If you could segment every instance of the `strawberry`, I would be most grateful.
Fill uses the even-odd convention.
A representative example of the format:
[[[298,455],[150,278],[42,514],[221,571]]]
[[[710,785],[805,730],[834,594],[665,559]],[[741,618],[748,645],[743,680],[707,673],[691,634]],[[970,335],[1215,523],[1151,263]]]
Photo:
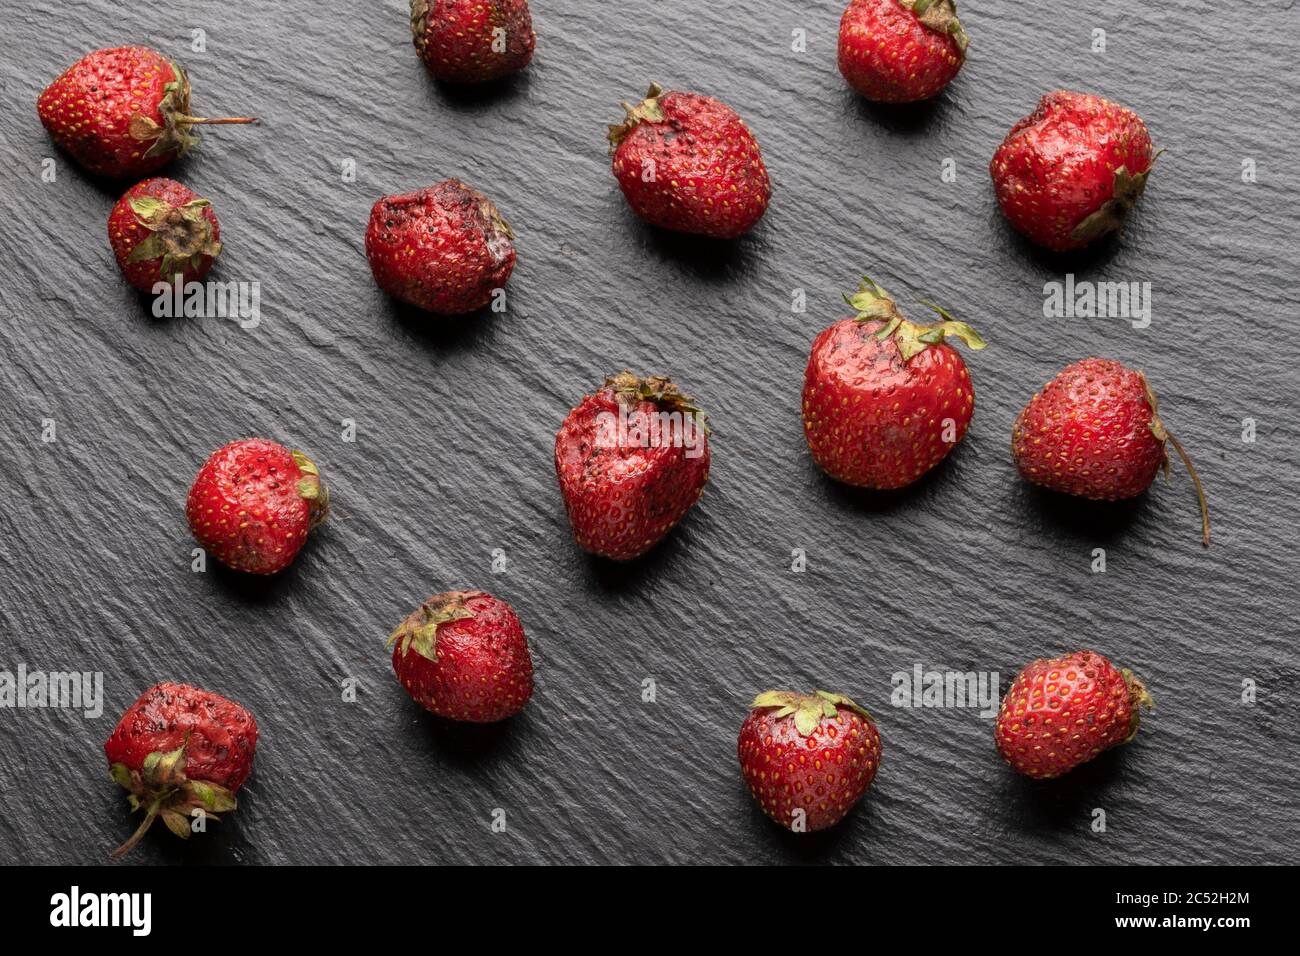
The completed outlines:
[[[275,574],[288,566],[303,546],[310,530],[323,521],[329,511],[329,495],[315,464],[303,454],[264,439],[247,439],[232,442],[214,452],[199,472],[188,496],[186,510],[192,532],[200,545],[228,567],[249,573]]]
[[[1090,760],[1111,747],[1131,741],[1139,730],[1139,707],[1155,705],[1143,684],[1128,670],[1118,670],[1106,657],[1089,651],[1079,651],[1061,657],[1033,661],[1016,678],[1001,705],[995,728],[995,742],[1000,753],[1016,771],[1038,779],[1055,778]]]
[[[410,21],[415,48],[433,76],[444,81],[456,83],[476,83],[500,78],[526,67],[532,59],[536,39],[527,0],[410,0]]]
[[[945,458],[964,436],[974,411],[974,397],[969,375],[960,354],[945,341],[954,335],[972,349],[983,349],[986,343],[965,323],[955,321],[944,309],[925,303],[946,321],[927,326],[915,325],[902,317],[892,298],[872,280],[865,278],[859,293],[844,298],[860,314],[829,327],[815,338],[806,372],[803,394],[803,427],[814,461],[832,477],[852,485],[876,489],[894,489],[914,482]]]
[[[393,649],[393,667],[399,681],[415,701],[434,714],[457,720],[482,723],[502,720],[521,712],[533,692],[533,675],[530,654],[522,624],[509,604],[481,591],[460,591],[437,594],[408,616],[388,639]]]
[[[608,378],[602,388],[587,397],[569,413],[556,436],[554,465],[577,545],[588,551],[613,560],[629,560],[644,554],[665,537],[697,501],[708,478],[710,455],[706,415],[665,376],[638,377],[626,371]]]
[[[1123,226],[1126,216],[1143,193],[1155,156],[1146,126],[1134,112],[1098,96],[1057,90],[1042,97],[1035,112],[1016,124],[994,154],[989,168],[1000,207],[1011,224],[1035,243],[1058,252],[1077,249]]]
[[[772,189],[757,141],[737,113],[716,99],[692,93],[664,92],[658,84],[651,85],[645,99],[635,107],[625,103],[626,121],[609,127],[613,171],[630,206],[645,222],[667,229],[721,238],[734,238],[750,230],[766,212]]]
[[[254,123],[253,118],[239,117],[208,119],[190,115],[190,86],[185,70],[159,52],[144,47],[121,47],[91,52],[63,73],[41,93],[37,103],[39,117],[55,142],[91,173],[116,178],[139,178],[149,175],[185,153],[200,140],[192,128],[197,125]]]
[[[441,314],[465,314],[491,303],[494,291],[504,285],[515,266],[514,234],[490,199],[458,180],[450,179],[428,188],[397,196],[385,196],[374,204],[366,233],[366,251],[376,283],[387,293],[418,308]]]
[[[842,17],[839,32],[838,61],[840,72],[853,88],[869,100],[894,103],[919,101],[932,97],[942,91],[962,68],[969,39],[956,15],[956,4],[951,0],[852,0]]]
[[[764,812],[775,822],[795,832],[816,831],[836,825],[863,796],[880,766],[882,740],[869,713],[847,697],[818,690],[809,695],[780,691],[767,691],[756,696],[740,731],[737,751],[743,777]]]
[[[1112,360],[1091,358],[1069,365],[1029,401],[1016,420],[1012,434],[1012,454],[1022,475],[1029,481],[1059,492],[1096,500],[1113,501],[1139,496],[1151,485],[1158,470],[1168,469],[1166,442],[1174,446],[1192,478],[1202,513],[1203,543],[1208,546],[1211,535],[1208,506],[1201,482],[1186,452],[1159,418],[1157,398],[1143,374]]]
[[[210,202],[172,179],[154,178],[139,183],[126,192],[113,208],[108,221],[109,238],[120,269],[131,285],[147,293],[158,282],[170,283],[179,273],[183,283],[198,280],[207,274],[221,249],[219,223]]]
[[[133,835],[112,855],[119,858],[135,846],[159,816],[176,836],[189,838],[194,811],[201,810],[207,819],[218,820],[216,814],[236,810],[236,794],[250,774],[258,737],[258,726],[252,714],[242,706],[212,692],[181,684],[161,683],[144,692],[125,713],[104,745],[112,779],[128,790],[132,811],[144,809],[145,817]]]

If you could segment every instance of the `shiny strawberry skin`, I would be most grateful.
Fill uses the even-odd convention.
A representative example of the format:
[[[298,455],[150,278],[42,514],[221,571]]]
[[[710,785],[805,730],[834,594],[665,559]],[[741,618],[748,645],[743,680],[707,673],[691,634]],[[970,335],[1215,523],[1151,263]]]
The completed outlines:
[[[1139,705],[1150,703],[1150,697],[1136,679],[1115,667],[1106,657],[1086,650],[1059,657],[1033,661],[1017,676],[1002,703],[994,729],[997,750],[1017,772],[1039,779],[1055,778],[1091,760],[1104,751],[1129,740],[1138,730]]]
[[[805,433],[814,461],[832,477],[848,484],[880,490],[903,487],[915,481],[944,459],[965,435],[974,411],[974,394],[965,362],[953,347],[943,343],[928,347],[904,362],[895,340],[875,338],[885,323],[847,319],[824,330],[814,341],[806,371],[803,395],[803,418]],[[945,419],[952,419],[953,442],[944,441]]]
[[[869,100],[895,103],[919,101],[935,96],[949,84],[964,64],[965,52],[962,43],[951,33],[937,31],[926,26],[913,10],[896,0],[852,0],[842,16],[839,33],[838,60],[840,72],[853,88]]]
[[[612,170],[632,210],[645,221],[660,228],[719,238],[735,238],[747,232],[762,218],[771,197],[771,184],[757,141],[738,114],[717,99],[692,93],[666,92],[656,98],[663,117],[661,121],[642,120],[628,125],[613,153]],[[654,171],[653,181],[646,182],[649,169]]]
[[[190,779],[210,782],[234,792],[239,790],[251,772],[259,733],[256,721],[248,709],[217,694],[187,685],[165,682],[146,690],[124,714],[104,745],[109,764],[121,763],[129,770],[140,771],[150,753],[173,751],[185,746],[185,774]]]
[[[392,660],[397,679],[415,701],[434,714],[456,720],[481,723],[503,720],[520,712],[532,696],[533,670],[525,632],[511,605],[483,592],[471,591],[437,595],[415,612],[399,627]],[[432,650],[435,660],[419,652],[415,644],[404,644],[399,635],[404,627],[417,627],[426,620],[425,607],[439,607],[449,598],[459,599],[470,616],[438,623]]]
[[[1132,111],[1099,96],[1057,90],[1042,97],[1035,112],[1016,124],[992,157],[990,169],[998,202],[1009,223],[1034,242],[1058,253],[1084,247],[1096,237],[1075,235],[1077,228],[1117,196],[1116,174],[1122,167],[1129,174],[1142,175],[1142,183],[1131,201],[1138,199],[1154,160],[1152,141],[1143,121]],[[1113,228],[1123,219],[1120,211]]]
[[[132,137],[129,130],[131,114],[142,113],[160,126],[165,122],[159,107],[164,95],[164,85],[177,79],[172,62],[158,52],[144,47],[121,47],[91,52],[63,73],[41,93],[37,104],[39,116],[55,142],[92,173],[110,177],[142,177],[163,167],[176,156],[172,152],[149,157],[145,156],[152,143]]]
[[[429,188],[401,195],[382,197],[373,207],[366,234],[366,252],[377,285],[389,294],[416,307],[438,314],[466,314],[490,304],[494,290],[504,286],[514,268],[516,257],[512,232],[488,197],[452,178]]]
[[[166,276],[162,275],[162,258],[155,258],[132,262],[130,258],[135,249],[152,234],[132,209],[131,200],[148,197],[160,200],[177,209],[202,197],[182,184],[168,178],[151,178],[135,185],[120,198],[111,211],[108,223],[108,235],[118,264],[128,282],[138,290],[149,292],[157,282],[172,282],[176,273]],[[211,269],[214,259],[211,255],[201,255],[197,267],[188,262],[180,273],[183,283],[201,280]],[[210,205],[203,209],[202,216],[207,222],[213,241],[220,243],[220,226],[214,210]]]
[[[1111,501],[1135,497],[1148,489],[1166,459],[1165,443],[1151,429],[1156,416],[1151,405],[1144,376],[1112,360],[1092,358],[1071,364],[1036,394],[1018,416],[1012,432],[1012,452],[1019,470],[1027,480],[1053,490],[1090,499]]]
[[[847,708],[838,708],[835,717],[821,717],[814,731],[806,736],[798,731],[794,714],[777,717],[778,707],[752,708],[741,727],[736,750],[743,777],[765,814],[780,826],[793,830],[796,808],[807,814],[804,823],[807,832],[825,829],[841,821],[863,796],[878,772],[882,754],[881,737],[873,720]]]
[[[627,447],[601,440],[601,417],[619,415],[620,402],[612,387],[606,386],[584,400],[568,414],[557,434],[555,448],[556,473],[577,545],[587,551],[612,560],[631,560],[644,554],[665,538],[702,495],[708,477],[711,455],[707,434],[700,435],[700,454],[690,458],[684,442],[663,441],[648,447]],[[629,414],[658,415],[660,407],[647,400],[629,406]]]
[[[410,0],[412,34],[416,48],[432,75],[441,80],[454,83],[478,83],[503,77],[526,67],[532,59],[536,39],[527,0]],[[504,48],[500,53],[493,49],[498,30],[504,30]]]
[[[258,574],[275,574],[289,566],[304,544],[310,530],[324,518],[328,510],[328,495],[311,461],[274,442],[261,439],[246,439],[232,442],[213,453],[198,474],[188,496],[186,510],[192,532],[200,545],[210,554],[234,570]]]

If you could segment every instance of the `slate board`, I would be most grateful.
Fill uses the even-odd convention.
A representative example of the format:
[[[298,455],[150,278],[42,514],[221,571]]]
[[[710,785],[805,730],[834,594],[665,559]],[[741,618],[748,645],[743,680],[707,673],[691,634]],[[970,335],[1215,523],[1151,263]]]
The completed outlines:
[[[534,3],[539,54],[527,74],[490,91],[456,92],[431,82],[409,44],[405,3],[20,3],[2,2],[3,154],[0,469],[0,669],[103,671],[106,703],[99,720],[53,710],[0,710],[0,853],[6,861],[96,863],[133,828],[120,792],[106,777],[101,743],[135,695],[160,678],[190,681],[236,698],[256,712],[264,735],[237,817],[187,845],[159,832],[133,854],[134,863],[586,862],[1171,863],[1294,861],[1297,847],[1296,466],[1296,125],[1298,17],[1292,1],[1163,5],[962,3],[973,45],[966,69],[938,102],[909,109],[872,108],[847,90],[834,65],[840,3]],[[40,89],[87,49],[140,41],[176,56],[190,69],[198,111],[257,114],[262,127],[219,129],[170,172],[214,200],[227,246],[214,278],[261,282],[262,324],[248,331],[222,319],[156,320],[115,271],[103,226],[120,186],[91,181],[51,146],[33,110]],[[798,417],[802,372],[814,333],[846,313],[839,296],[865,271],[912,304],[928,296],[977,326],[992,345],[969,361],[978,397],[973,429],[945,465],[909,492],[873,497],[833,485],[809,462]],[[552,436],[567,410],[606,374],[623,368],[670,373],[713,414],[714,469],[702,503],[662,548],[630,567],[590,560],[573,547],[552,471]],[[1125,239],[1079,257],[1042,256],[1011,233],[996,210],[986,165],[1005,131],[1053,87],[1094,90],[1138,109],[1165,153]],[[1007,452],[1011,421],[1031,393],[1071,359],[1109,354],[1148,371],[1170,427],[1197,459],[1213,503],[1214,545],[1202,551],[1191,485],[1183,471],[1130,505],[1090,506],[1040,493],[1020,482]],[[603,130],[653,80],[720,96],[756,131],[776,187],[769,215],[748,238],[725,246],[655,233],[631,216],[609,172]],[[1135,744],[1051,785],[1018,780],[993,751],[991,722],[971,710],[891,707],[891,674],[925,668],[999,672],[1005,687],[1028,659],[1084,645],[1137,669],[1159,700]],[[375,198],[456,175],[492,194],[520,236],[507,314],[436,322],[397,306],[374,288],[363,254],[363,227]],[[884,764],[866,801],[835,831],[796,839],[763,819],[735,768],[735,733],[756,690],[816,687],[850,693],[876,714],[884,737]],[[304,449],[321,464],[337,508],[290,571],[270,582],[192,571],[183,497],[204,456],[229,439],[255,433]],[[515,605],[531,638],[539,681],[528,711],[503,727],[454,728],[423,714],[393,681],[384,636],[424,596],[459,584],[486,587]],[[1153,321],[1044,318],[1044,284],[1069,272],[1081,280],[1152,283]],[[360,681],[357,703],[340,702],[346,678]],[[1090,572],[1093,548],[1106,549],[1107,573]],[[206,53],[190,50],[190,29],[206,30]],[[792,29],[807,30],[807,52],[791,52]],[[1257,682],[1257,703],[1241,703],[1243,679]],[[40,180],[44,158],[56,157],[57,181]],[[57,442],[41,442],[42,419],[56,421]]]

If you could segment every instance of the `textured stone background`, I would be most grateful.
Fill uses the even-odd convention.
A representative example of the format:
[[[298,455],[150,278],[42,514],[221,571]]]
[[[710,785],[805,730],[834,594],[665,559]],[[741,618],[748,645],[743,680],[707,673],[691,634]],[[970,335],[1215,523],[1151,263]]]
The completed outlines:
[[[107,707],[98,721],[61,711],[0,710],[0,857],[23,862],[99,862],[133,827],[100,749],[119,712],[156,679],[193,681],[249,705],[264,728],[255,771],[235,818],[187,845],[157,833],[132,858],[144,862],[1270,862],[1297,852],[1296,459],[1296,124],[1298,11],[1290,0],[1161,4],[964,2],[961,13],[974,42],[965,71],[938,102],[912,109],[875,109],[848,91],[833,63],[840,2],[536,2],[537,60],[527,75],[490,92],[456,93],[429,80],[408,40],[405,3],[3,2],[0,341],[0,669],[102,670]],[[38,91],[87,49],[146,42],[190,68],[197,112],[257,114],[261,128],[213,130],[195,154],[168,171],[215,201],[227,246],[213,278],[262,282],[262,325],[250,331],[222,319],[156,320],[115,271],[103,224],[121,185],[93,182],[54,150],[34,114]],[[992,345],[969,362],[979,401],[971,432],[946,465],[907,493],[871,497],[834,486],[809,462],[798,417],[802,371],[814,333],[846,313],[839,296],[866,270],[910,305],[929,296],[976,325]],[[609,567],[573,548],[550,462],[554,431],[568,409],[609,371],[669,371],[713,413],[714,475],[701,504],[665,546],[633,566]],[[1126,238],[1082,257],[1046,258],[1013,236],[996,211],[986,163],[1009,126],[1055,86],[1108,94],[1140,111],[1165,153]],[[1031,393],[1070,360],[1102,353],[1147,369],[1169,425],[1196,457],[1212,499],[1216,541],[1204,552],[1186,473],[1128,505],[1096,507],[1036,492],[1018,480],[1007,450],[1012,419]],[[1136,743],[1048,786],[1016,779],[993,751],[991,723],[971,711],[892,708],[890,674],[914,667],[1000,671],[1004,687],[1029,658],[1085,645],[1137,669],[1159,700]],[[771,212],[750,237],[725,247],[654,233],[629,214],[608,169],[603,129],[651,80],[719,96],[756,130],[776,186]],[[437,322],[395,306],[372,286],[362,230],[374,199],[454,175],[491,193],[520,236],[507,314]],[[772,685],[851,693],[879,718],[884,764],[866,801],[836,831],[800,840],[767,823],[740,782],[733,745],[750,696]],[[454,585],[481,585],[515,604],[531,635],[539,681],[532,705],[509,725],[470,732],[426,717],[393,681],[384,636],[421,598]],[[288,573],[270,582],[192,571],[183,497],[203,458],[226,440],[256,433],[311,453],[332,486],[337,511]],[[1155,317],[1144,332],[1119,319],[1044,319],[1042,285],[1069,270],[1082,279],[1152,282]],[[1259,703],[1239,703],[1242,678],[1258,681]],[[1090,574],[1092,548],[1107,549],[1109,572]],[[359,702],[339,702],[345,678],[360,679]],[[807,549],[807,573],[789,571],[792,548]],[[508,832],[489,832],[492,809],[506,809]],[[790,52],[793,28],[808,31],[807,53]],[[1094,807],[1107,811],[1108,832],[1089,832]],[[1241,182],[1243,158],[1257,160],[1259,182]],[[1242,419],[1258,420],[1258,442],[1242,443]],[[207,53],[190,50],[190,29],[206,30]],[[643,679],[657,682],[658,703],[640,703]],[[939,180],[943,157],[956,159],[956,183]],[[48,156],[58,156],[56,183],[38,176]],[[793,289],[807,290],[807,313],[791,312]],[[39,440],[45,418],[57,421],[57,443]],[[341,441],[342,419],[357,421],[356,443]],[[1093,29],[1107,31],[1107,52],[1091,52]],[[492,550],[504,549],[507,572],[492,574]]]

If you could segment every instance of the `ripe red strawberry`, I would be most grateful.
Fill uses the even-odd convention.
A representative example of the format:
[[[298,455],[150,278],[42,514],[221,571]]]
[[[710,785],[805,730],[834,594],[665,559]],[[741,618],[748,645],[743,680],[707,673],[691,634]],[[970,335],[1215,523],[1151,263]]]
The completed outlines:
[[[145,817],[136,832],[112,855],[118,858],[135,846],[159,816],[176,836],[189,838],[194,809],[201,809],[208,820],[219,820],[216,814],[236,810],[236,794],[251,772],[259,731],[253,715],[242,706],[214,693],[183,684],[161,683],[144,692],[125,713],[104,745],[112,779],[128,790],[132,810],[145,810]]]
[[[197,281],[207,274],[221,249],[219,223],[210,202],[174,180],[154,177],[129,189],[113,208],[108,221],[108,234],[117,262],[128,282],[136,288],[148,292],[159,282],[171,283],[178,273],[184,282]]]
[[[772,189],[757,141],[740,117],[717,99],[692,93],[664,92],[658,84],[651,85],[645,99],[636,106],[623,103],[628,118],[622,124],[609,126],[613,171],[630,206],[645,222],[667,229],[721,238],[734,238],[750,230],[766,212]]]
[[[1146,126],[1134,112],[1098,96],[1057,90],[1042,97],[1035,112],[1015,125],[995,153],[989,166],[999,204],[1010,223],[1035,243],[1058,252],[1077,249],[1123,226],[1126,216],[1143,193],[1155,156]]]
[[[1058,658],[1037,660],[1029,664],[1016,678],[1002,702],[994,733],[998,751],[1016,771],[1038,779],[1055,778],[1098,756],[1103,751],[1131,740],[1139,730],[1139,707],[1155,705],[1143,684],[1128,670],[1121,671],[1102,655],[1087,651],[1078,651]]]
[[[411,28],[416,49],[430,71],[438,79],[455,83],[475,83],[496,79],[525,68],[532,59],[536,39],[527,0],[410,0]]]
[[[764,812],[775,822],[795,832],[817,831],[837,824],[863,796],[880,766],[881,738],[871,715],[847,697],[818,690],[811,695],[780,691],[768,691],[757,695],[740,730],[737,752],[743,776]]]
[[[956,15],[956,4],[951,0],[852,0],[841,18],[838,53],[839,69],[851,86],[868,99],[883,102],[912,102],[930,98],[942,91],[962,68],[969,39]]]
[[[377,285],[390,295],[425,310],[441,314],[465,314],[490,304],[494,290],[503,287],[515,266],[514,234],[490,199],[458,180],[450,179],[428,188],[397,196],[384,196],[373,207],[366,234],[366,252]]]
[[[1207,503],[1199,477],[1186,453],[1158,416],[1158,402],[1143,373],[1111,360],[1091,358],[1069,365],[1030,400],[1015,422],[1012,435],[1012,454],[1022,475],[1029,481],[1059,492],[1096,500],[1112,501],[1135,497],[1148,489],[1160,468],[1168,469],[1166,441],[1174,446],[1192,478],[1202,511],[1204,545],[1210,541],[1210,524]]]
[[[55,142],[89,171],[102,176],[142,178],[186,152],[200,140],[192,128],[197,125],[254,123],[253,118],[241,117],[206,119],[190,115],[190,83],[180,65],[154,50],[141,47],[121,47],[91,52],[63,73],[40,94],[37,105],[39,117]]]
[[[206,551],[231,568],[249,573],[274,574],[289,566],[305,542],[309,532],[327,517],[330,497],[315,464],[303,454],[262,438],[234,441],[214,452],[199,472],[187,499],[187,516],[195,538]]]
[[[607,379],[604,386],[571,411],[556,436],[555,455],[556,473],[577,544],[589,552],[615,560],[629,560],[644,554],[661,541],[699,499],[708,477],[710,455],[706,415],[665,376],[640,378],[626,371]]]
[[[845,299],[859,314],[824,330],[813,343],[803,389],[803,419],[806,438],[815,462],[833,478],[854,485],[875,489],[892,489],[911,484],[944,459],[964,436],[974,411],[974,394],[963,358],[945,340],[954,335],[972,349],[984,349],[985,343],[968,324],[954,321],[946,310],[930,305],[945,321],[924,327],[904,320],[891,297],[873,281],[865,278],[860,292]]]
[[[434,714],[457,720],[482,723],[502,720],[521,712],[533,692],[532,662],[523,628],[511,605],[479,590],[437,594],[406,618],[388,639],[393,649],[393,667],[400,682],[415,701]]]

